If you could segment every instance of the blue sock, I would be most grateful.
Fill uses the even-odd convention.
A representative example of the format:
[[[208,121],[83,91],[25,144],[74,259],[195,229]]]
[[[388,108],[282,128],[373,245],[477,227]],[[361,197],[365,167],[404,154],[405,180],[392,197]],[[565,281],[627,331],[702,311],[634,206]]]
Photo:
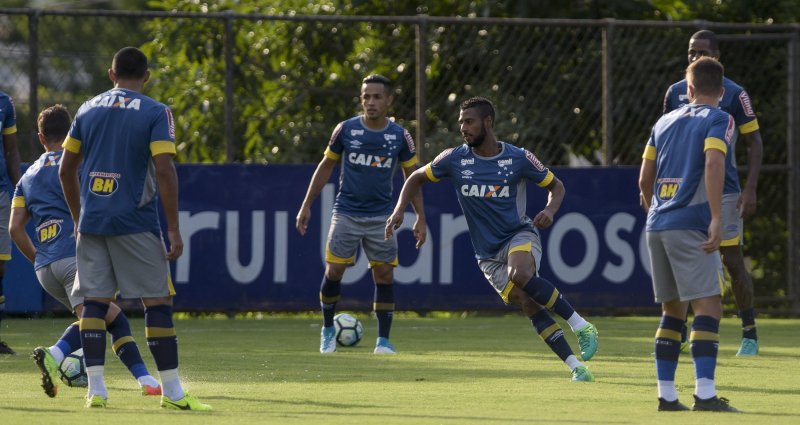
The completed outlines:
[[[554,320],[547,310],[542,309],[529,318],[537,332],[542,339],[550,348],[562,361],[566,361],[569,356],[573,355],[573,351],[564,337],[562,329]]]
[[[178,365],[178,352],[177,339],[172,317],[172,307],[169,305],[158,305],[145,308],[145,330],[148,346],[154,359],[158,371],[177,369]]]
[[[658,381],[674,381],[680,353],[681,339],[681,331],[684,321],[681,319],[665,315],[663,315],[655,337],[655,358],[657,377]]]
[[[79,322],[74,322],[64,330],[65,331],[59,340],[54,344],[65,356],[68,355],[81,347],[81,342],[80,338],[81,336]]]
[[[103,366],[105,361],[106,339],[106,328],[105,317],[108,311],[109,305],[98,301],[85,300],[82,315],[80,321],[81,344],[84,354],[84,362],[86,367],[97,366]]]
[[[341,280],[335,281],[323,276],[323,279],[320,290],[320,303],[323,316],[323,327],[330,327],[334,326],[333,320],[336,310],[336,305],[341,296]]]
[[[570,318],[575,312],[575,311],[568,301],[566,301],[556,288],[548,281],[540,277],[534,276],[525,285],[522,289],[538,303],[553,311],[562,318],[566,320]]]
[[[393,285],[392,283],[376,283],[374,297],[374,311],[375,311],[378,324],[378,336],[388,339],[393,319],[393,315],[395,307]]]
[[[750,308],[739,312],[742,324],[742,337],[757,340],[757,337],[755,321],[755,312],[754,308]]]
[[[120,311],[116,317],[111,323],[107,325],[107,329],[112,337],[112,348],[118,357],[134,377],[138,378],[149,374],[136,344],[132,336],[129,322],[123,312]]]
[[[719,321],[709,316],[695,316],[690,337],[691,351],[695,366],[696,378],[699,379],[703,378],[713,381],[715,372],[718,351],[719,337]]]

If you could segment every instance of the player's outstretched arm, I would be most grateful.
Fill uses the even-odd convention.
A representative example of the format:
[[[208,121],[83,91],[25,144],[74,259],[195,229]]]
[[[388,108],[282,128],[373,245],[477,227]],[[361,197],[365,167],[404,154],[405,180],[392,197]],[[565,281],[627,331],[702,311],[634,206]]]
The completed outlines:
[[[403,221],[405,211],[408,205],[414,197],[418,195],[422,185],[430,181],[426,174],[424,168],[420,168],[411,174],[405,181],[402,189],[400,193],[399,199],[391,215],[387,220],[385,231],[385,239],[390,239],[393,235],[395,230],[399,228]]]
[[[763,150],[763,144],[759,129],[742,135],[747,148],[747,159],[748,169],[745,186],[742,189],[742,193],[738,201],[737,208],[741,217],[746,218],[755,214],[757,206],[757,187],[760,170],[762,162]]]
[[[565,188],[562,182],[558,178],[554,176],[553,179],[546,188],[549,192],[548,198],[548,202],[544,209],[535,216],[533,222],[534,226],[544,229],[549,227],[553,222],[553,218],[559,209],[563,201],[565,194]]]
[[[61,162],[59,168],[59,177],[66,202],[68,206],[73,220],[75,224],[75,232],[77,235],[78,229],[78,224],[80,216],[80,189],[78,177],[78,170],[83,159],[81,152],[74,152],[68,148],[65,148],[63,153]]]
[[[168,261],[175,261],[181,256],[183,249],[183,242],[180,234],[178,212],[178,179],[173,159],[172,153],[163,153],[154,156],[153,158],[160,199],[163,207],[167,226],[167,235],[170,245],[166,257]]]
[[[12,207],[11,212],[9,226],[9,233],[11,238],[17,246],[20,251],[27,259],[33,263],[35,260],[36,250],[28,234],[24,228],[30,219],[30,214],[25,207]]]
[[[411,203],[417,217],[413,227],[414,236],[417,242],[415,246],[418,250],[424,244],[427,238],[427,227],[422,194],[422,191],[418,191],[416,195],[411,198]],[[415,165],[415,166],[402,169],[406,181],[418,167]]]
[[[338,161],[325,156],[320,162],[313,175],[308,187],[307,192],[296,217],[296,228],[301,235],[305,235],[307,231],[308,226],[311,216],[311,206],[329,180],[334,168]]]

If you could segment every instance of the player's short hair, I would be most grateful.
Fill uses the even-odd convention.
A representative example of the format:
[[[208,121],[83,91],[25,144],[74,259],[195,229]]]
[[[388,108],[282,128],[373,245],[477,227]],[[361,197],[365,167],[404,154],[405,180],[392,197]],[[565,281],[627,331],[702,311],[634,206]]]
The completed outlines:
[[[378,74],[371,74],[366,77],[362,80],[362,84],[366,84],[370,83],[381,84],[383,85],[387,93],[391,93],[393,86],[392,81],[388,78],[382,75]]]
[[[69,113],[65,106],[60,104],[56,104],[41,111],[37,119],[38,132],[43,136],[48,143],[61,143],[66,137],[69,131],[71,123],[71,118]]]
[[[148,65],[148,58],[142,51],[134,47],[124,47],[114,55],[112,63],[112,69],[119,79],[140,79],[144,77],[147,71]]]
[[[706,40],[709,42],[709,46],[710,50],[717,52],[719,51],[719,45],[718,40],[716,35],[713,31],[707,30],[701,30],[694,33],[691,37],[691,39],[695,39]]]
[[[472,108],[478,108],[480,115],[481,119],[483,119],[489,115],[494,123],[495,121],[495,109],[491,101],[483,97],[473,97],[463,101],[460,105],[460,109],[463,111]]]
[[[713,96],[718,96],[723,86],[724,68],[720,62],[710,57],[702,57],[690,64],[686,70],[686,80],[693,85],[697,94]]]

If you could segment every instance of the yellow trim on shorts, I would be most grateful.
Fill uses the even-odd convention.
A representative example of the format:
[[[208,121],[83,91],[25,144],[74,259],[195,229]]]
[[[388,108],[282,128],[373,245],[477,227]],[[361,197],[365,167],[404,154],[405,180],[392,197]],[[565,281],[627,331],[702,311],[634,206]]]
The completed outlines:
[[[155,156],[161,154],[176,154],[176,147],[174,142],[170,141],[152,141],[150,145],[151,156]]]
[[[73,153],[80,153],[81,147],[81,141],[77,139],[67,136],[64,141],[62,145],[63,148]]]
[[[735,237],[730,239],[723,240],[720,245],[722,247],[735,246],[739,246],[740,244],[741,238],[739,234]]]
[[[329,148],[331,147],[327,147],[324,153],[324,156],[330,159],[337,161],[341,159],[341,155],[334,152]]]
[[[80,330],[106,330],[106,323],[104,319],[96,318],[81,318],[79,322],[80,322]]]
[[[12,259],[12,255],[10,253],[8,254],[0,254],[0,261],[8,261]]]
[[[510,248],[508,253],[509,255],[515,252],[521,251],[522,252],[531,252],[532,250],[532,244],[531,242],[527,242],[527,243],[513,247]]]
[[[539,336],[544,340],[545,340],[551,335],[562,328],[556,323],[554,323],[539,333]]]
[[[656,333],[655,338],[667,339],[675,341],[681,341],[682,337],[680,332],[668,329],[659,328]]]
[[[646,145],[645,149],[643,153],[642,158],[648,160],[655,160],[657,155],[656,149],[654,146],[650,145]]]
[[[350,257],[346,258],[339,257],[331,253],[328,247],[329,245],[326,244],[326,252],[325,259],[326,257],[326,262],[330,263],[341,264],[353,264],[355,261],[355,256]]]
[[[174,296],[176,295],[176,291],[170,274],[168,272],[167,277],[167,282],[168,286],[169,296]]]
[[[705,331],[695,331],[693,330],[690,334],[690,341],[700,340],[713,341],[719,342],[719,334],[717,333]]]
[[[125,344],[131,342],[131,343],[135,343],[134,338],[131,336],[125,336],[123,337],[118,339],[112,343],[112,348],[115,353]]]
[[[26,204],[25,197],[23,196],[16,196],[12,198],[12,202],[11,204],[12,208],[25,208]]]
[[[331,297],[327,297],[320,293],[320,300],[321,302],[329,304],[337,302],[341,299],[341,295],[339,295]]]
[[[714,137],[709,137],[704,140],[704,153],[710,149],[714,149],[718,150],[727,155],[727,151],[728,147],[726,143],[722,140]]]
[[[720,294],[724,296],[725,290],[725,281],[723,273],[721,271],[717,271],[718,282],[720,289]]]
[[[387,264],[393,267],[397,267],[399,263],[397,255],[393,261],[386,263],[388,262],[380,261],[369,261],[369,267],[372,267],[383,264]]]
[[[376,311],[385,311],[394,310],[395,308],[395,303],[374,303],[373,306],[373,310]]]
[[[428,178],[431,182],[437,182],[441,179],[436,178],[433,173],[432,168],[430,163],[425,166],[425,173]]]
[[[545,177],[541,182],[540,182],[536,184],[540,187],[546,187],[554,180],[555,176],[549,169]]]
[[[506,286],[500,295],[505,304],[510,304],[508,297],[510,293],[514,286],[513,281],[509,280]]]
[[[401,167],[404,168],[408,168],[417,164],[418,163],[418,159],[416,155],[413,156],[413,157],[406,161],[400,163]]]
[[[759,125],[757,119],[754,119],[754,120],[744,124],[738,127],[739,132],[742,134],[746,134],[759,130]]]
[[[560,294],[558,290],[554,288],[553,292],[550,298],[545,306],[548,309],[552,309],[553,306],[558,299],[559,295]]]
[[[15,134],[17,132],[17,128],[16,125],[14,125],[3,129],[2,134],[5,135]]]
[[[176,332],[174,327],[169,328],[157,327],[146,327],[145,332],[146,338],[151,338],[170,337],[175,336]]]

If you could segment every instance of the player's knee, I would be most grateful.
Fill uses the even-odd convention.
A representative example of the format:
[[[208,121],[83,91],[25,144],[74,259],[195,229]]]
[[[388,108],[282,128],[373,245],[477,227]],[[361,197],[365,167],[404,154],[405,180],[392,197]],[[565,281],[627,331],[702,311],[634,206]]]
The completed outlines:
[[[521,289],[526,285],[529,280],[533,277],[533,273],[527,270],[515,268],[509,268],[509,278],[515,285]]]

